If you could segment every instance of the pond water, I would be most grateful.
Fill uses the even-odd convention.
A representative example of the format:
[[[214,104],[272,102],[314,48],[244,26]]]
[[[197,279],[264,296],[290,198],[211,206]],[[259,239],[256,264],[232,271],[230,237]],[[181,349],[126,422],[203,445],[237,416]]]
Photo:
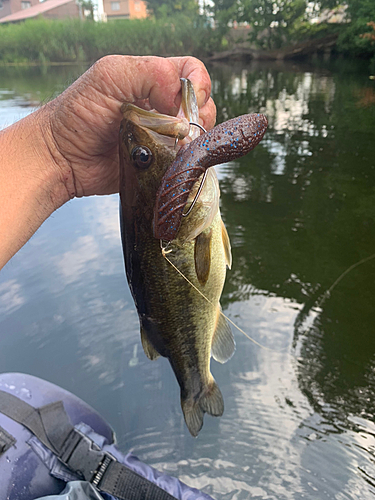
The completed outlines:
[[[218,108],[218,121],[249,112],[264,112],[271,123],[262,143],[246,157],[218,168],[222,197],[222,212],[233,246],[233,268],[228,274],[222,300],[224,312],[254,339],[268,349],[259,347],[233,328],[238,350],[225,366],[212,361],[212,371],[222,391],[226,407],[222,418],[207,417],[198,439],[191,438],[185,426],[179,404],[179,387],[166,359],[150,362],[142,352],[137,314],[125,278],[119,231],[117,196],[74,200],[55,213],[0,273],[0,372],[19,371],[41,377],[72,391],[99,411],[114,427],[121,450],[134,452],[140,459],[220,499],[372,499],[375,488],[375,86],[364,69],[342,62],[303,66],[279,64],[209,67],[213,82],[213,95]],[[85,69],[80,67],[51,67],[47,71],[36,68],[2,68],[0,72],[0,129],[31,112],[36,106],[59,93]]]

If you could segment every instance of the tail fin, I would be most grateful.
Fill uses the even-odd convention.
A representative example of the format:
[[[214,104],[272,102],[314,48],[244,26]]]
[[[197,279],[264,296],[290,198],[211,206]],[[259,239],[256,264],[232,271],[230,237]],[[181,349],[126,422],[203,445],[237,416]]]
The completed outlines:
[[[203,425],[203,421],[204,413],[207,413],[213,416],[221,416],[224,411],[224,404],[221,392],[218,386],[213,379],[212,383],[203,390],[197,398],[189,397],[185,399],[181,399],[181,404],[186,424],[192,436],[196,438]]]

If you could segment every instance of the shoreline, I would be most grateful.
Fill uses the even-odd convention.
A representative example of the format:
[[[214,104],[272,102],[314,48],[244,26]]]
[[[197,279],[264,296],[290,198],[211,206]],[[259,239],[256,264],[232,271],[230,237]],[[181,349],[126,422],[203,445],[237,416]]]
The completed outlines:
[[[201,56],[202,61],[206,63],[225,62],[231,61],[240,62],[255,62],[303,60],[320,55],[326,58],[330,57],[336,46],[338,35],[333,34],[314,40],[310,40],[279,49],[273,50],[262,50],[251,48],[243,44],[240,46],[236,46],[226,51],[213,52],[211,55]],[[11,62],[0,61],[0,67],[31,67],[54,66],[88,66],[96,61],[64,61],[60,62],[52,61],[33,61]],[[162,57],[169,57],[169,54]]]
[[[249,47],[245,45],[239,46],[227,51],[219,52],[215,53],[207,58],[210,62],[219,61],[224,61],[229,59],[233,60],[272,61],[281,61],[306,58],[319,54],[329,56],[336,45],[338,37],[337,33],[323,37],[305,41],[278,49],[270,50],[262,50]]]

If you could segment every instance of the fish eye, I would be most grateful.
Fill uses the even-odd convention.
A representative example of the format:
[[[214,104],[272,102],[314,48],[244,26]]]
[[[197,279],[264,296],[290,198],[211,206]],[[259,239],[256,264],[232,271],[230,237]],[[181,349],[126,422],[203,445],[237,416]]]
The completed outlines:
[[[145,169],[149,167],[152,161],[152,153],[148,147],[144,146],[137,146],[132,150],[131,155],[133,161],[136,166],[142,169]]]

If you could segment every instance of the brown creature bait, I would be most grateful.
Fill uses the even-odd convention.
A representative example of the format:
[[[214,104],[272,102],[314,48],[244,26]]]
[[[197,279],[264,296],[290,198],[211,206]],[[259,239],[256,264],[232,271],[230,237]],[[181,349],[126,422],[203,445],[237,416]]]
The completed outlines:
[[[184,209],[191,191],[194,185],[202,174],[210,167],[236,159],[245,155],[257,146],[263,137],[268,125],[267,118],[261,114],[247,114],[232,119],[218,125],[187,144],[180,149],[175,159],[164,175],[157,194],[154,212],[154,236],[159,239],[170,241],[176,238],[178,231],[180,227]]]

